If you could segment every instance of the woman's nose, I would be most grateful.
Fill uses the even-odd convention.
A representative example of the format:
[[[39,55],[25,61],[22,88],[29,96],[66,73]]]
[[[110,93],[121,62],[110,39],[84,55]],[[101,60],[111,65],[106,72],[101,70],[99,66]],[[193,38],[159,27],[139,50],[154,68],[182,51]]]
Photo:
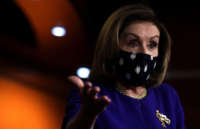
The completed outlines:
[[[146,54],[150,54],[148,50],[147,46],[143,45],[141,45],[140,50],[140,52]]]

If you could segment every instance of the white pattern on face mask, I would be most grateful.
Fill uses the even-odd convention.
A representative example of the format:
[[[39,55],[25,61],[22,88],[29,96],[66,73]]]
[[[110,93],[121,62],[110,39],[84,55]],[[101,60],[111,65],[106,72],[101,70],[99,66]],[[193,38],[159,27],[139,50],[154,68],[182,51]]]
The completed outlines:
[[[144,72],[147,72],[147,69],[148,65],[145,65]]]
[[[122,66],[124,62],[122,57],[121,59],[120,57],[119,64],[120,65]]]
[[[133,61],[136,57],[136,54],[132,53],[130,56],[130,57]]]
[[[135,69],[136,74],[139,74],[140,72],[140,66],[137,66]]]

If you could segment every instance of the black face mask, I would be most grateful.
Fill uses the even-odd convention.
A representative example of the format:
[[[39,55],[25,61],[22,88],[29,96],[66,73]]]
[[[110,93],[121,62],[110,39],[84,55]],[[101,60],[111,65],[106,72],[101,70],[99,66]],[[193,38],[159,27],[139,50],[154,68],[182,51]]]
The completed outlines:
[[[127,51],[120,50],[119,55],[116,57],[111,61],[110,61],[109,65],[112,70],[111,71],[115,74],[117,79],[123,84],[130,87],[131,86],[135,87],[140,86],[144,86],[147,81],[148,81],[156,66],[156,65],[158,58],[159,57],[153,57],[153,56],[141,53],[125,52]]]

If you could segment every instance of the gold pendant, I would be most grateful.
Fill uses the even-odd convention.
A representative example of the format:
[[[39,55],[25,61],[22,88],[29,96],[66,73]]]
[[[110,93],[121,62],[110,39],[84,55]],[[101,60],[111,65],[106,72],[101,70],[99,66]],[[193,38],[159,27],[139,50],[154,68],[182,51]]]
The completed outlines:
[[[166,127],[166,125],[164,124],[166,124],[170,125],[171,121],[168,117],[167,119],[167,116],[159,112],[159,110],[156,110],[156,115],[159,120],[160,120],[161,124],[165,129]]]

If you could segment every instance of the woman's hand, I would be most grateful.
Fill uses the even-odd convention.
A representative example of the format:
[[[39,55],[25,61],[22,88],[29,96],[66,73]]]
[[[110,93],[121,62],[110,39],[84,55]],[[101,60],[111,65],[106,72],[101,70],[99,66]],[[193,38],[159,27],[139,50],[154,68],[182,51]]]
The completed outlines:
[[[106,106],[112,101],[106,96],[104,96],[98,97],[98,93],[100,92],[100,88],[98,86],[92,87],[92,83],[90,82],[88,82],[84,83],[79,77],[75,76],[69,76],[68,79],[72,84],[77,86],[79,89],[82,102],[82,105],[81,110],[85,113],[89,115],[96,116],[105,110]]]

